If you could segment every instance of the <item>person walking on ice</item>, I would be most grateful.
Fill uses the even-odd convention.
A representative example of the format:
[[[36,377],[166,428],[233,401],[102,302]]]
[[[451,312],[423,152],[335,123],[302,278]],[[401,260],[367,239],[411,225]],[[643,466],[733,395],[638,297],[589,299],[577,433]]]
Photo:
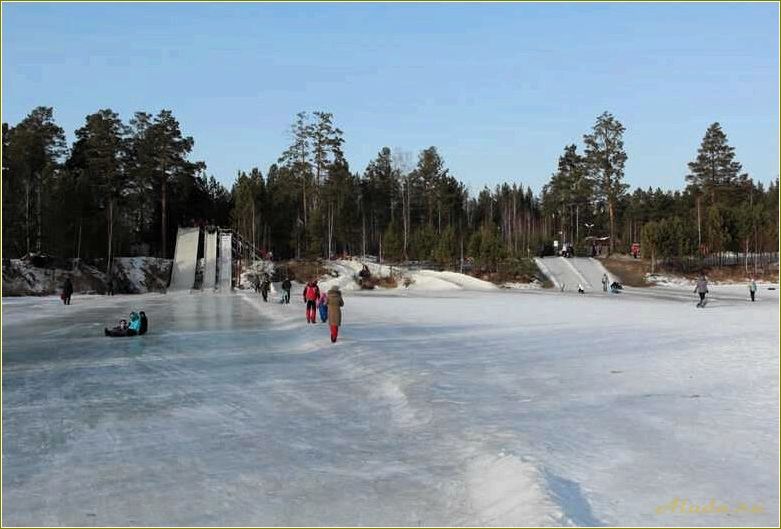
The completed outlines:
[[[73,293],[74,289],[71,279],[67,277],[62,288],[61,298],[63,301],[64,305],[71,305],[71,297]]]
[[[337,341],[339,327],[341,324],[341,308],[344,304],[341,292],[338,286],[334,285],[328,292],[327,298],[328,314],[328,321],[330,329],[330,334],[331,342],[334,343]]]
[[[284,281],[283,281],[281,286],[284,294],[283,295],[284,303],[289,305],[292,285],[291,281],[290,281],[289,277],[285,277]]]
[[[323,323],[328,319],[328,296],[326,292],[322,292],[320,297],[318,300],[318,307],[320,318]]]
[[[601,280],[604,292],[607,292],[608,290],[609,279],[606,273],[604,273]]]
[[[757,290],[757,286],[754,278],[751,278],[749,284],[749,290],[750,294],[751,302],[755,302],[755,295]]]
[[[707,281],[704,274],[701,274],[697,280],[694,292],[698,294],[700,299],[697,305],[698,308],[703,308],[707,302],[705,298],[708,291]]]
[[[316,323],[316,303],[320,296],[320,291],[316,279],[308,283],[303,292],[304,300],[306,304],[306,317],[308,323]]]
[[[268,296],[271,285],[270,279],[269,279],[268,275],[265,275],[261,284],[260,289],[262,297],[264,302],[268,302]]]

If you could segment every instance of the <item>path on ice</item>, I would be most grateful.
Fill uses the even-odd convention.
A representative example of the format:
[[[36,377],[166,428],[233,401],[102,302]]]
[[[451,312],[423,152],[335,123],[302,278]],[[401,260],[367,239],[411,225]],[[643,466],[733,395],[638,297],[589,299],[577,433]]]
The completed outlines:
[[[778,516],[778,300],[765,294],[758,304],[739,303],[737,293],[705,310],[696,310],[690,300],[571,295],[557,292],[346,292],[341,342],[329,344],[325,325],[305,325],[298,288],[290,306],[262,302],[255,294],[118,297],[72,313],[53,311],[44,317],[26,320],[22,302],[4,309],[4,520],[7,524],[138,525],[464,525],[751,525],[773,523]],[[761,503],[764,514],[714,517],[657,516],[654,509],[678,496],[696,502]],[[113,340],[94,335],[109,319],[107,306],[123,314],[145,300],[154,331],[143,339]]]

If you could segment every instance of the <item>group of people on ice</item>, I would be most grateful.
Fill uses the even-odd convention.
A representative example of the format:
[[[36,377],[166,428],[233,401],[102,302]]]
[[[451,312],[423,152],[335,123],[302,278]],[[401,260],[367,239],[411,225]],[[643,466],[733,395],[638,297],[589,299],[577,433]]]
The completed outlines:
[[[331,343],[337,341],[339,328],[341,324],[341,308],[344,304],[341,292],[338,286],[335,285],[330,288],[327,293],[321,291],[316,280],[311,280],[305,287],[303,291],[303,298],[306,305],[306,318],[308,324],[316,324],[318,313],[323,324],[327,319],[330,330]]]
[[[254,280],[254,286],[255,292],[260,292],[264,302],[268,302],[268,295],[271,289],[271,279],[268,274],[264,274],[262,278],[256,276]],[[287,276],[283,281],[281,285],[283,293],[280,303],[289,304],[290,300],[290,293],[292,286],[290,279]]]
[[[331,287],[327,292],[321,291],[317,280],[310,280],[303,289],[303,300],[305,304],[305,313],[308,325],[317,323],[318,315],[321,323],[329,322],[331,341],[336,343],[338,336],[338,331],[341,324],[341,308],[344,304],[342,296],[338,286]],[[256,277],[253,282],[254,290],[260,293],[264,302],[268,302],[268,295],[271,289],[271,278],[267,273],[260,277]],[[283,304],[290,304],[292,283],[289,277],[285,277],[281,284],[283,294],[279,302]]]
[[[133,336],[146,334],[148,330],[148,320],[144,311],[137,312],[133,311],[129,315],[130,322],[124,319],[120,320],[118,325],[112,329],[105,328],[104,333],[106,336],[117,337]]]

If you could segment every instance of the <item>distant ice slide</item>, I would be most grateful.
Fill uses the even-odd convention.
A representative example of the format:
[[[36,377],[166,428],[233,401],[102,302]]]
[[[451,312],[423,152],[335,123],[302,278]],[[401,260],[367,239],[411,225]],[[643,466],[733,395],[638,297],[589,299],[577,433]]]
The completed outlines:
[[[178,230],[172,274],[169,290],[191,290],[194,286],[200,228],[180,228]]]
[[[571,258],[559,257],[534,258],[540,269],[554,284],[558,288],[565,291],[576,291],[579,284],[583,285],[585,291],[602,292],[602,277],[607,271],[598,260],[586,257],[575,257]],[[608,273],[609,281],[614,281],[613,277]]]

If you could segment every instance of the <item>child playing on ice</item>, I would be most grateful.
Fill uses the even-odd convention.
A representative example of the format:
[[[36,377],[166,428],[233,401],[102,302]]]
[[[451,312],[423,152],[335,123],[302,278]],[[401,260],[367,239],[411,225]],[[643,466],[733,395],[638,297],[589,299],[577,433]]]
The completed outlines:
[[[323,323],[328,319],[328,296],[326,292],[322,292],[322,293],[318,301],[318,306],[320,318]]]

